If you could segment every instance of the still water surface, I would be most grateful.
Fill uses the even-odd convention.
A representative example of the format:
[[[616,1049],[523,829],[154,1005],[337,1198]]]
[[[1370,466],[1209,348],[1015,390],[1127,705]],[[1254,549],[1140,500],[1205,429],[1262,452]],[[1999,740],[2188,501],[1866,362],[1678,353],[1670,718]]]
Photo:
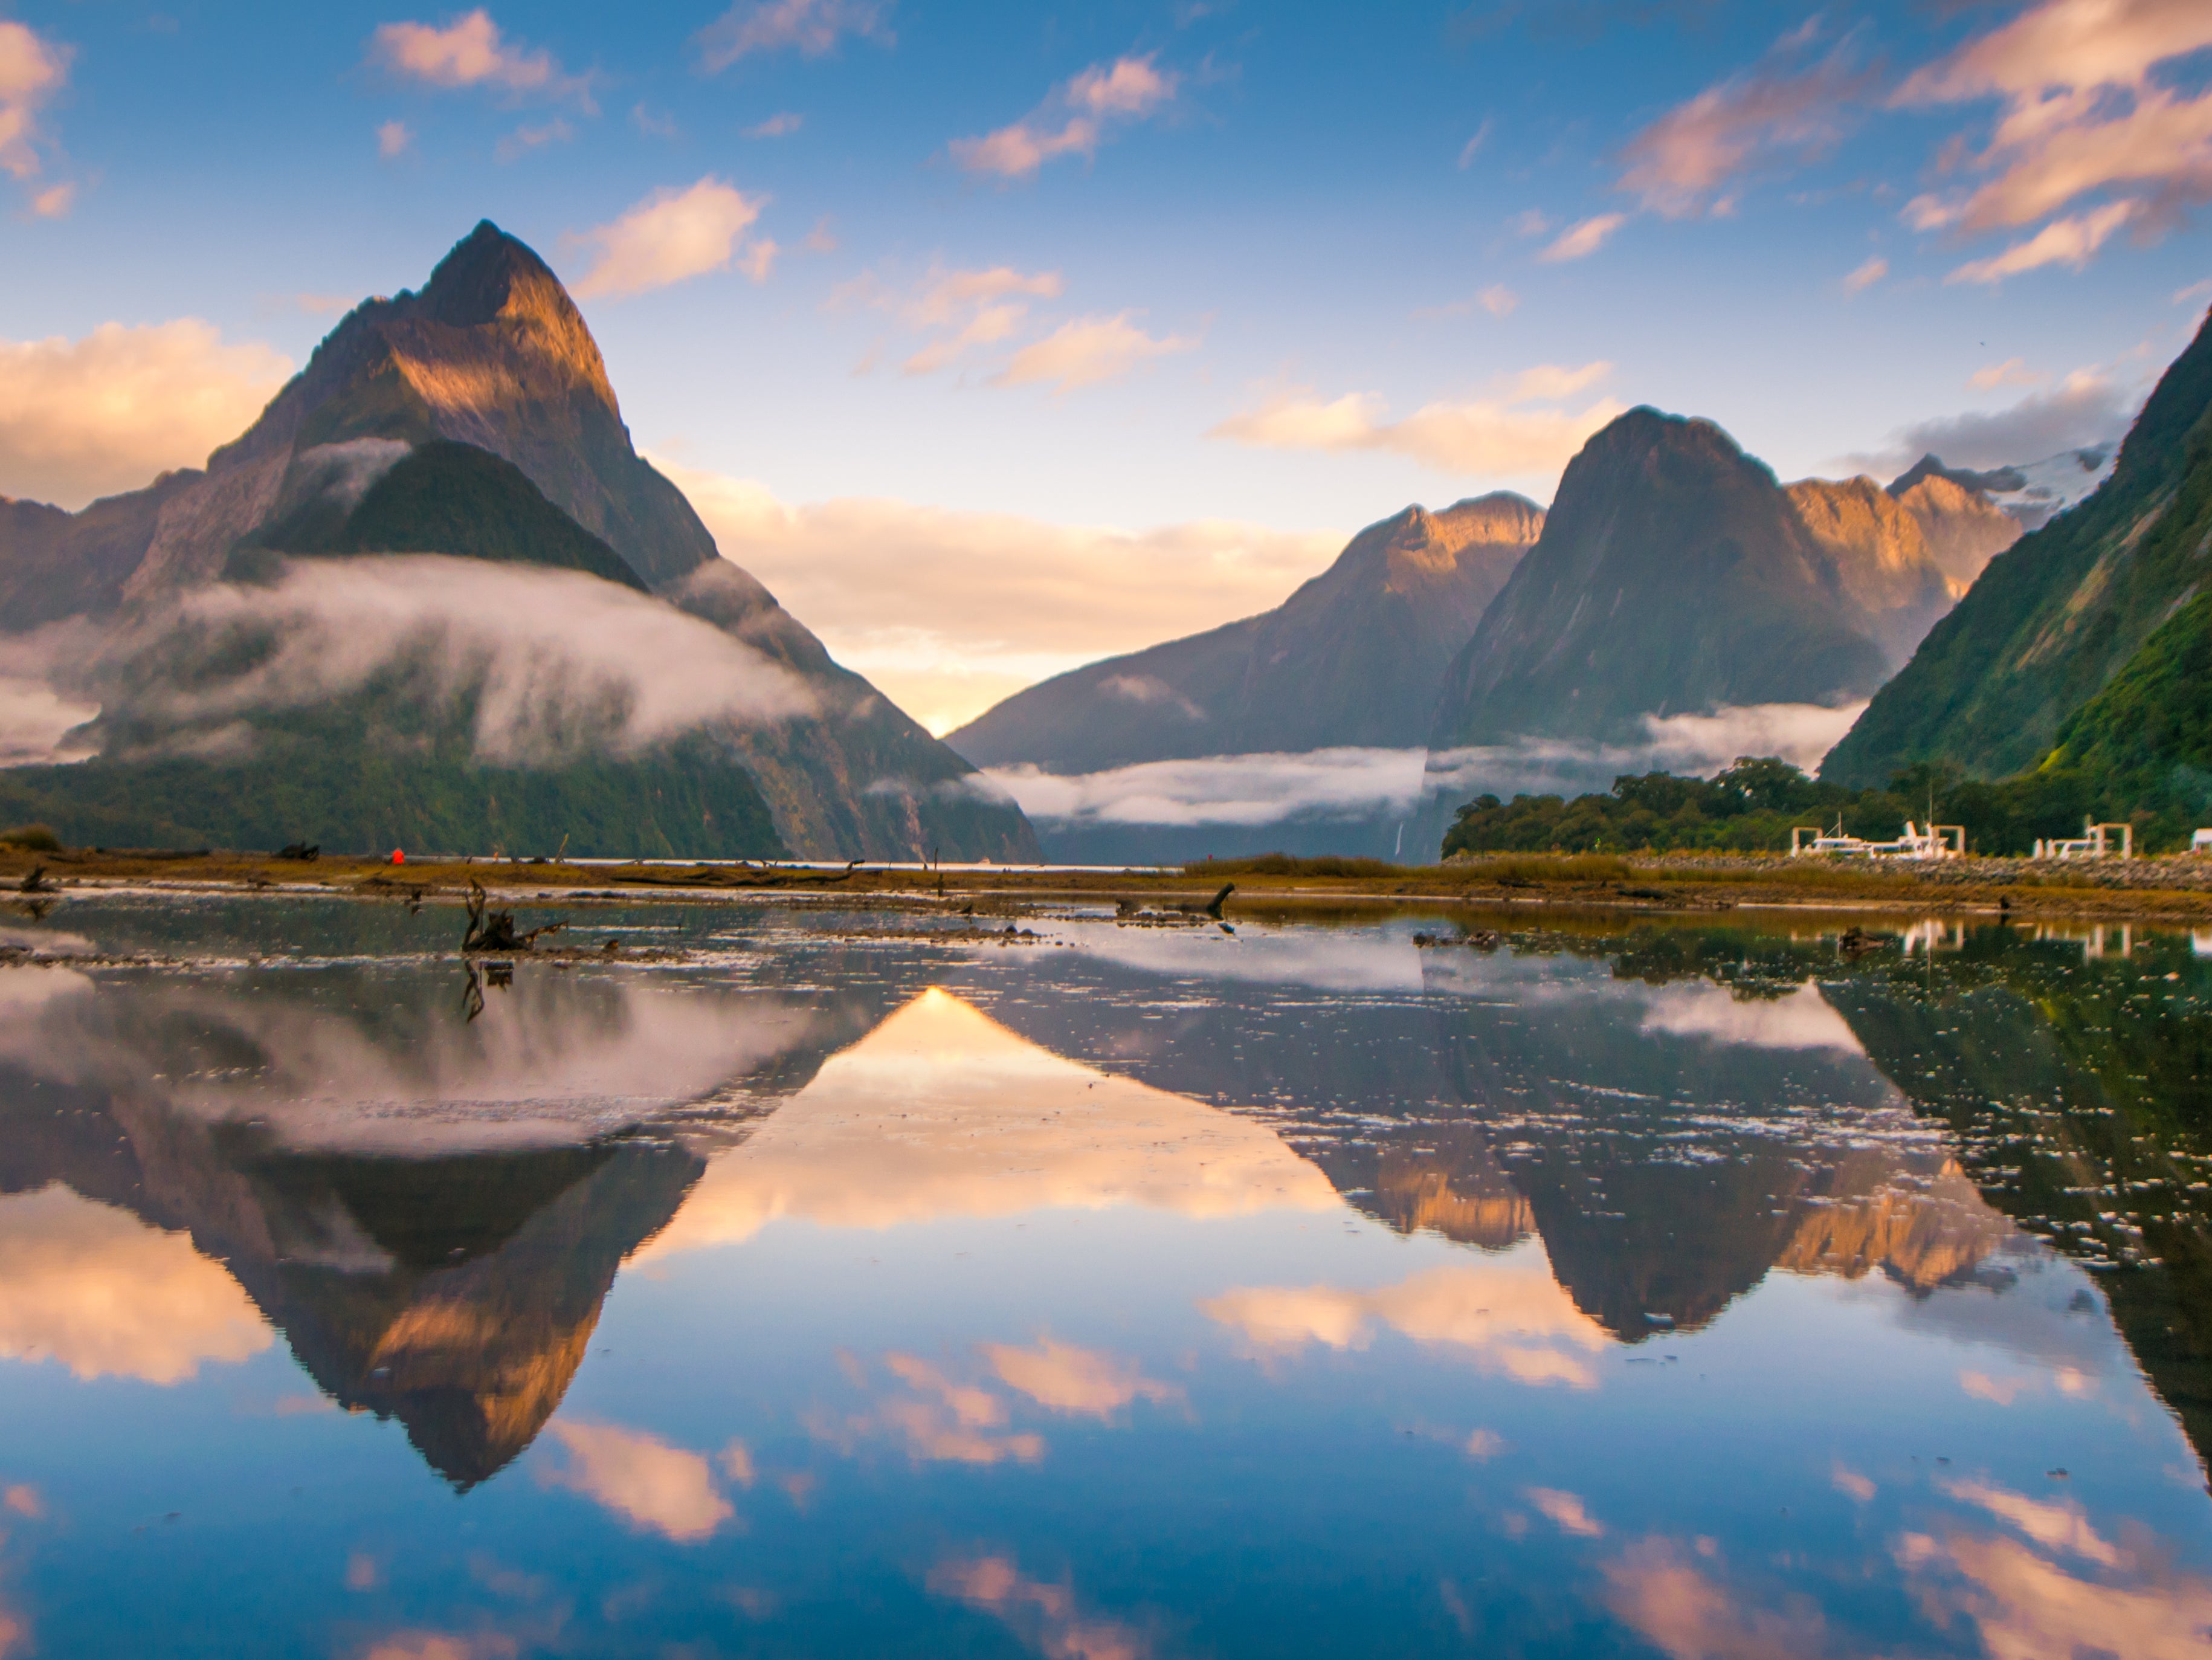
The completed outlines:
[[[881,918],[763,909],[578,909],[565,939],[623,950],[473,985],[452,954],[455,914],[330,902],[102,899],[9,923],[0,964],[0,1656],[333,1656],[337,1660],[504,1660],[520,1656],[2203,1656],[2212,1645],[2212,939],[1925,926],[1854,958],[1817,923],[1512,922],[1492,947],[1416,945],[1435,921],[1132,927],[1092,915],[1030,921],[1036,944],[943,943]]]

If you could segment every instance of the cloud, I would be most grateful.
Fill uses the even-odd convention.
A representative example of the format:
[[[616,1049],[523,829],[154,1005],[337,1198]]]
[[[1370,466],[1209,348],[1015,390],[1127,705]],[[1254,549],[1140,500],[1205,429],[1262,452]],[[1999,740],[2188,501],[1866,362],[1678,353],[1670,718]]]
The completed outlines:
[[[1610,372],[1610,364],[1595,363],[1572,368],[1545,364],[1524,372],[1492,397],[1457,403],[1431,402],[1397,422],[1386,420],[1382,399],[1374,393],[1352,393],[1324,403],[1310,391],[1279,391],[1257,408],[1230,417],[1206,435],[1258,447],[1339,451],[1382,450],[1404,454],[1437,471],[1467,478],[1525,478],[1555,476],[1592,434],[1621,413],[1624,406],[1603,398],[1578,411],[1521,407],[1530,403],[1556,402],[1590,386]]]
[[[379,673],[402,667],[425,695],[447,700],[473,694],[475,754],[491,764],[548,763],[585,751],[632,755],[690,731],[726,722],[769,723],[808,711],[810,694],[793,673],[725,632],[657,599],[584,574],[423,554],[294,562],[273,584],[208,584],[116,627],[94,651],[61,672],[56,688],[130,711],[186,748],[229,733],[255,713],[301,707],[356,691]]]
[[[2022,272],[2053,264],[2063,264],[2080,271],[2110,236],[2140,214],[2140,204],[2120,200],[2082,216],[2061,218],[2045,226],[2035,236],[1990,257],[1966,263],[1952,271],[1945,278],[1947,283],[1970,283],[1990,285]]]
[[[1138,1399],[1162,1402],[1180,1398],[1180,1389],[1146,1378],[1135,1366],[1106,1353],[1060,1342],[1047,1337],[1031,1349],[987,1343],[980,1351],[1000,1381],[1052,1411],[1109,1420]]]
[[[911,1462],[992,1465],[1010,1460],[1033,1464],[1043,1456],[1046,1444],[1035,1432],[1009,1430],[1006,1402],[987,1389],[955,1380],[936,1365],[908,1354],[893,1353],[884,1357],[884,1367],[913,1393],[884,1395],[872,1412],[838,1418],[817,1411],[806,1425],[812,1434],[848,1453],[867,1440],[886,1437],[900,1443]]]
[[[1067,154],[1091,157],[1112,127],[1143,121],[1173,101],[1180,76],[1157,69],[1153,55],[1124,57],[1109,64],[1089,67],[1053,92],[1037,109],[1017,123],[980,137],[953,140],[948,148],[956,163],[966,170],[1011,179],[1031,177],[1048,161]]]
[[[1863,1045],[1813,985],[1802,986],[1780,997],[1739,997],[1726,988],[1702,981],[1655,988],[1638,1024],[1639,1032],[1703,1040],[1720,1045],[1787,1051],[1831,1049],[1850,1055],[1863,1055]]]
[[[889,0],[742,0],[720,17],[700,31],[694,42],[708,72],[718,72],[751,54],[795,49],[806,58],[827,55],[844,35],[869,40],[888,47],[896,42],[885,21],[891,8]]]
[[[670,1225],[637,1253],[638,1261],[747,1240],[782,1218],[822,1230],[874,1231],[961,1219],[994,1219],[1036,1212],[1141,1208],[1195,1219],[1275,1212],[1330,1213],[1343,1204],[1326,1178],[1263,1124],[1060,1057],[1024,1041],[949,993],[933,988],[917,996],[854,1046],[833,1057],[739,1146],[714,1158]],[[1042,1384],[1042,1365],[1028,1380]]]
[[[1025,1578],[1010,1557],[994,1556],[945,1562],[930,1571],[926,1584],[933,1594],[952,1597],[988,1612],[1006,1624],[1026,1646],[1050,1660],[1143,1660],[1153,1651],[1153,1644],[1139,1630],[1124,1623],[1081,1613],[1070,1587]]]
[[[1251,753],[1139,763],[1090,774],[1055,775],[1026,765],[988,769],[985,776],[1015,799],[1031,818],[1062,824],[1255,825],[1301,818],[1359,818],[1408,812],[1429,793],[1465,800],[1480,794],[1574,794],[1609,789],[1615,776],[1656,769],[1711,775],[1744,754],[1778,755],[1810,770],[1849,728],[1864,704],[1832,708],[1818,705],[1782,704],[1729,708],[1705,714],[1646,717],[1643,742],[1613,745],[1548,738],[1449,751],[1343,747],[1292,753]]]
[[[1578,1537],[1601,1537],[1607,1532],[1603,1525],[1590,1517],[1583,1500],[1574,1493],[1560,1490],[1531,1487],[1522,1492],[1528,1503],[1564,1533]]]
[[[568,75],[546,49],[529,50],[505,40],[487,11],[480,7],[441,28],[410,21],[379,26],[369,43],[369,60],[390,74],[438,90],[492,89],[511,99],[574,100],[588,112],[593,111],[589,77]]]
[[[1860,1504],[1869,1503],[1876,1495],[1878,1488],[1873,1481],[1845,1466],[1839,1459],[1832,1463],[1832,1483],[1836,1490]]]
[[[544,1471],[543,1481],[579,1492],[638,1527],[679,1542],[692,1542],[708,1538],[734,1515],[734,1509],[716,1487],[707,1457],[672,1445],[651,1435],[612,1426],[557,1420],[549,1426],[550,1434],[569,1455],[564,1468]]]
[[[574,131],[565,119],[556,119],[543,124],[520,125],[501,139],[495,149],[495,159],[501,162],[510,161],[532,150],[553,144],[569,142],[574,136]]]
[[[1458,1352],[1481,1370],[1528,1385],[1595,1389],[1598,1377],[1589,1359],[1608,1346],[1603,1329],[1578,1309],[1556,1282],[1541,1245],[1532,1241],[1481,1261],[1431,1268],[1394,1285],[1367,1291],[1327,1286],[1236,1288],[1200,1304],[1200,1311],[1262,1349],[1294,1350],[1313,1343],[1340,1350],[1366,1347],[1373,1326],[1386,1326],[1414,1343]]]
[[[194,318],[156,325],[104,324],[78,340],[0,341],[0,494],[50,501],[74,508],[97,496],[143,486],[159,471],[201,464],[210,452],[247,427],[290,374],[290,361],[258,342],[226,344],[215,326]]]
[[[513,1639],[496,1633],[461,1634],[420,1630],[404,1630],[378,1640],[365,1651],[362,1660],[515,1660],[521,1649]]]
[[[952,271],[933,264],[928,273],[910,289],[898,288],[872,272],[840,288],[830,295],[830,307],[859,304],[889,313],[927,337],[924,345],[902,362],[902,372],[911,375],[932,373],[953,363],[973,349],[1000,344],[1019,333],[1026,324],[1031,299],[1058,297],[1065,285],[1059,271],[1022,272],[1008,266]]]
[[[1508,222],[1508,228],[1516,235],[1526,238],[1542,235],[1551,228],[1553,222],[1542,210],[1532,208],[1522,211]]]
[[[1916,1596],[1934,1620],[1972,1622],[1984,1651],[1996,1660],[2035,1660],[2051,1655],[2124,1654],[2134,1660],[2180,1660],[2203,1653],[2204,1630],[2212,1627],[2212,1581],[2156,1561],[2144,1562],[2126,1553],[2079,1552],[2076,1544],[2105,1545],[2084,1523],[2070,1520],[2052,1537],[2026,1529],[2045,1554],[2006,1535],[1958,1530],[1938,1535],[1908,1532],[1895,1543],[1894,1557],[1912,1578]],[[2102,1571],[2097,1579],[2081,1578],[2052,1555],[2084,1554]],[[2018,1505],[2048,1508],[2012,1494]],[[2034,1520],[2023,1515],[2006,1515],[2007,1521]]]
[[[1856,295],[1877,283],[1889,274],[1889,265],[1885,258],[1876,256],[1869,258],[1854,270],[1843,279],[1843,287],[1847,294]]]
[[[745,195],[724,180],[710,175],[685,189],[661,188],[608,224],[583,234],[574,240],[596,246],[596,256],[574,286],[578,297],[623,297],[647,292],[731,266],[746,233],[757,220],[769,198]]]
[[[1346,539],[1340,531],[1286,532],[1227,520],[1202,520],[1139,530],[1051,523],[1012,514],[955,510],[878,498],[842,498],[803,505],[787,505],[759,483],[684,468],[656,456],[655,464],[688,495],[726,556],[757,575],[822,637],[837,660],[860,671],[933,732],[949,731],[1021,687],[1091,660],[1266,611],[1329,563]]]
[[[1602,1567],[1607,1586],[1605,1602],[1616,1617],[1672,1660],[1811,1660],[1829,1651],[1826,1621],[1817,1604],[1793,1597],[1781,1612],[1745,1604],[1692,1560],[1688,1552],[1674,1541],[1652,1536],[1637,1541]],[[1712,1555],[1706,1541],[1701,1541],[1700,1554]]]
[[[74,205],[78,187],[73,181],[54,185],[33,196],[30,209],[35,217],[52,219],[65,217]]]
[[[379,155],[390,161],[407,153],[414,147],[415,135],[404,122],[395,119],[382,123],[376,130]]]
[[[1986,366],[1974,372],[1969,378],[1968,385],[1971,389],[1987,391],[2007,386],[2033,386],[2041,384],[2048,380],[2048,374],[2028,370],[2022,358],[2015,356],[1997,364]]]
[[[1613,213],[1588,217],[1568,228],[1537,256],[1540,262],[1559,263],[1577,260],[1595,252],[1626,221],[1626,215]]]
[[[238,1364],[266,1349],[273,1340],[270,1328],[235,1280],[216,1262],[198,1253],[186,1234],[153,1228],[123,1209],[88,1200],[57,1183],[34,1191],[0,1197],[0,1354],[14,1361],[58,1362],[80,1380],[116,1376],[166,1386],[191,1379],[204,1364]],[[25,970],[47,976],[66,970]]]
[[[1868,77],[1852,64],[1847,41],[1814,66],[1793,73],[1770,68],[1725,80],[1675,107],[1636,135],[1623,150],[1626,165],[1616,188],[1636,196],[1642,209],[1676,219],[1720,210],[1728,187],[1746,170],[1777,151],[1818,153],[1840,138],[1845,109],[1868,86]]]
[[[1019,350],[1004,370],[991,378],[993,385],[1011,386],[1051,381],[1057,394],[1122,378],[1143,362],[1157,357],[1194,350],[1201,344],[1197,337],[1179,336],[1152,337],[1129,321],[1132,313],[1125,311],[1112,316],[1085,316],[1064,323],[1051,334]]]
[[[763,139],[771,139],[784,137],[799,131],[803,125],[803,117],[796,112],[782,112],[775,114],[744,130],[744,137]]]
[[[2138,401],[2098,373],[2077,370],[2049,392],[2032,394],[2008,409],[1933,418],[1902,429],[1880,450],[1845,458],[1855,469],[1887,474],[1900,470],[1922,455],[1934,453],[1954,466],[1977,469],[2011,465],[2111,441],[2130,425]]]
[[[1456,164],[1458,169],[1463,171],[1468,167],[1485,143],[1492,131],[1493,124],[1492,118],[1486,118],[1474,135],[1466,142],[1459,154]]]
[[[2159,82],[2154,72],[2212,46],[2212,13],[2191,0],[2045,0],[1911,75],[1892,98],[1897,106],[1923,106],[1996,99],[2002,107],[1985,145],[1977,152],[1962,139],[1954,140],[1962,164],[1983,181],[1964,192],[1916,198],[1905,210],[1907,222],[1922,230],[1953,227],[1969,233],[2018,228],[2061,212],[2085,197],[2121,190],[2120,198],[2045,228],[2060,234],[2049,244],[2039,235],[1978,266],[1992,273],[1956,278],[1980,282],[2059,260],[2079,267],[2121,223],[2131,223],[2139,239],[2152,239],[2179,220],[2187,207],[2212,198],[2212,88],[2187,92]]]
[[[65,84],[73,54],[71,48],[49,41],[22,23],[0,19],[0,167],[21,183],[37,178],[43,169],[40,149],[48,138],[40,125],[42,110]]]
[[[1254,825],[1302,818],[1364,818],[1381,810],[1408,811],[1421,798],[1425,751],[1344,747],[1290,754],[1261,753],[1146,763],[1080,775],[1058,775],[1027,764],[986,770],[987,778],[1013,797],[1031,818],[1060,824]]]

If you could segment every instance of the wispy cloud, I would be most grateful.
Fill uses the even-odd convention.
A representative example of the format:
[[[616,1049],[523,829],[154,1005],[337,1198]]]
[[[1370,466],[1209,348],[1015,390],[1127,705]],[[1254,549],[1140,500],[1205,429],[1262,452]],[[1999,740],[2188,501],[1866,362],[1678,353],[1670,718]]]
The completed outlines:
[[[1779,154],[1816,155],[1840,138],[1848,107],[1869,87],[1869,77],[1854,61],[1850,40],[1840,44],[1820,62],[1801,70],[1787,66],[1804,40],[1793,34],[1758,70],[1723,81],[1665,113],[1631,140],[1622,154],[1626,165],[1617,187],[1635,196],[1644,210],[1677,218],[1723,210],[1731,200],[1730,190],[1743,174]]]
[[[1969,377],[1968,385],[1971,389],[1985,391],[2008,386],[2033,386],[2041,384],[2050,378],[2045,373],[2029,371],[2023,358],[2014,356],[1997,364],[1986,366],[1976,371]]]
[[[653,290],[731,266],[745,236],[760,216],[768,198],[746,195],[723,179],[709,176],[686,188],[666,187],[656,192],[616,220],[573,240],[597,249],[592,263],[574,287],[580,297],[623,297]],[[755,252],[748,273],[758,280],[765,277],[767,261]]]
[[[775,114],[744,131],[746,137],[760,139],[771,139],[788,136],[799,131],[803,124],[803,117],[798,113],[785,112]]]
[[[1379,394],[1354,392],[1325,402],[1309,390],[1285,391],[1214,427],[1207,435],[1258,447],[1336,451],[1380,450],[1401,453],[1440,471],[1470,477],[1526,477],[1556,473],[1593,432],[1622,412],[1623,405],[1606,398],[1577,410],[1528,406],[1566,398],[1603,379],[1612,365],[1594,363],[1571,368],[1547,365],[1526,371],[1493,396],[1462,402],[1431,402],[1399,420],[1389,420]]]
[[[477,9],[441,27],[410,21],[379,26],[369,41],[369,61],[397,77],[441,90],[489,88],[513,100],[574,100],[588,112],[593,110],[590,76],[568,74],[546,48],[530,49],[506,39],[486,9]]]
[[[1010,341],[1025,328],[1032,300],[1057,298],[1065,289],[1058,271],[1024,272],[1006,266],[963,270],[935,265],[909,289],[871,273],[840,288],[830,296],[830,306],[860,305],[890,313],[926,337],[925,343],[901,364],[908,375],[926,374],[950,366],[973,350]]]
[[[395,159],[412,150],[416,136],[405,123],[393,119],[380,125],[376,131],[379,155],[385,160]]]
[[[896,43],[886,20],[891,9],[889,0],[743,0],[694,37],[705,69],[717,73],[750,55],[790,50],[811,58],[826,55],[846,36],[872,40],[886,47]]]
[[[501,139],[495,149],[495,158],[501,162],[510,161],[537,149],[572,141],[575,131],[565,119],[556,119],[545,123],[521,125]]]
[[[75,182],[65,182],[50,187],[33,195],[31,201],[31,212],[38,218],[57,219],[66,216],[75,204],[78,187]]]
[[[2141,213],[2141,204],[2130,199],[2109,204],[2085,215],[2063,217],[2045,225],[2037,234],[1995,255],[1961,265],[1946,276],[1946,283],[1993,284],[2016,275],[2052,265],[2065,265],[2080,271],[2107,240]]]
[[[1596,252],[1626,221],[1625,214],[1614,213],[1591,216],[1567,228],[1537,256],[1543,263],[1560,263],[1581,259]]]
[[[75,508],[95,496],[143,486],[161,471],[201,465],[210,452],[248,426],[291,372],[290,361],[261,343],[225,343],[214,325],[186,318],[159,325],[104,324],[82,338],[0,343],[0,494],[31,496]]]
[[[1913,228],[1976,233],[2016,229],[2063,213],[2086,198],[2112,198],[2093,210],[2052,220],[2035,237],[1954,273],[1954,281],[1985,282],[2053,263],[2081,266],[2124,224],[2141,238],[2154,238],[2179,221],[2187,208],[2212,198],[2212,89],[2191,90],[2160,81],[2159,71],[2212,46],[2212,10],[2191,0],[2045,0],[1911,75],[1892,98],[1895,106],[1927,106],[1997,100],[2002,112],[1978,152],[1961,137],[1948,154],[1983,182],[1964,189],[1922,196],[1907,204],[1904,217]]]
[[[1024,1645],[1053,1660],[1148,1660],[1155,1645],[1138,1627],[1081,1611],[1070,1586],[1027,1578],[1008,1556],[993,1556],[942,1563],[929,1572],[927,1584],[933,1594],[952,1597],[993,1614],[1018,1635]]]
[[[51,140],[40,125],[43,109],[64,87],[73,54],[70,48],[46,39],[22,23],[0,19],[0,167],[21,183],[38,178],[43,170],[42,149]]]
[[[1019,350],[1004,370],[992,378],[992,385],[1010,386],[1050,382],[1057,394],[1122,378],[1143,363],[1158,357],[1194,350],[1201,343],[1197,337],[1176,335],[1153,337],[1129,320],[1133,313],[1125,312],[1110,316],[1085,316],[1066,322],[1050,334]]]
[[[1047,162],[1063,155],[1092,155],[1112,127],[1145,120],[1173,101],[1180,80],[1175,73],[1161,71],[1151,55],[1122,57],[1109,65],[1092,65],[1058,88],[1036,109],[1021,120],[979,137],[953,140],[948,149],[955,161],[965,170],[1015,179],[1032,176]]]
[[[1856,268],[1843,279],[1843,287],[1847,294],[1856,295],[1878,283],[1888,275],[1890,268],[1887,258],[1875,255]]]

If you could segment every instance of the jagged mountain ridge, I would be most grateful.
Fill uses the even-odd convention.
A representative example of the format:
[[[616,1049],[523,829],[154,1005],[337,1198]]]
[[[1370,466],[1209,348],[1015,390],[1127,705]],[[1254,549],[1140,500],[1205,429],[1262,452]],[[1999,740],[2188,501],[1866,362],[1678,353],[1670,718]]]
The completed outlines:
[[[1522,497],[1501,491],[1431,514],[1415,505],[1359,532],[1331,565],[1270,612],[1081,667],[1015,694],[950,736],[948,742],[969,760],[989,766],[1030,763],[1051,772],[1080,773],[1141,762],[1237,753],[1304,751],[1339,745],[1407,748],[1422,742],[1440,675],[1542,527],[1543,511]]]
[[[2111,475],[2090,498],[1995,558],[1963,601],[1936,627],[1822,764],[1822,776],[1847,785],[1879,785],[1900,768],[1923,760],[1951,764],[1976,777],[2001,777],[2034,765],[2052,749],[2066,721],[2112,682],[2154,632],[2206,587],[2212,564],[2212,319],[2209,319],[2160,380],[2120,448]]]
[[[179,473],[61,520],[26,503],[0,507],[0,627],[22,629],[73,615],[100,618],[156,605],[224,576],[242,544],[271,555],[270,529],[328,520],[334,491],[347,511],[410,453],[464,445],[512,467],[577,530],[568,553],[552,561],[621,581],[619,568],[596,569],[587,544],[599,543],[660,597],[738,637],[800,677],[815,707],[811,714],[720,733],[774,818],[773,840],[735,851],[850,857],[1036,857],[1035,836],[1015,806],[971,781],[974,769],[830,654],[757,581],[724,559],[683,494],[635,453],[595,343],[557,278],[529,248],[485,221],[445,256],[422,291],[362,302],[342,321],[246,434],[213,453],[204,471]],[[167,831],[222,842],[239,835],[233,779],[212,770],[181,793],[187,816],[163,820]],[[107,839],[131,839],[130,827],[71,799],[86,774],[45,768],[30,808],[61,824],[98,818]],[[342,823],[301,829],[336,848],[359,839]],[[93,794],[104,804],[130,800],[129,781],[111,779]],[[441,774],[415,794],[450,799],[454,783]],[[599,851],[677,851],[650,838]],[[552,821],[540,833],[550,846],[565,827]]]

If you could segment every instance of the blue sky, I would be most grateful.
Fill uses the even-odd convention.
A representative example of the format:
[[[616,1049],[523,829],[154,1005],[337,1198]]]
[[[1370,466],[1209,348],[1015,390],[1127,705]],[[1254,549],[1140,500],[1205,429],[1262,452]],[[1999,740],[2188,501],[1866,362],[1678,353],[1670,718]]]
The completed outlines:
[[[2113,428],[2203,313],[2212,177],[2212,24],[2203,4],[2152,0],[1809,8],[1657,0],[1354,7],[1183,0],[1075,6],[816,0],[649,6],[143,5],[0,0],[0,343],[50,343],[33,392],[0,393],[0,491],[69,501],[116,483],[53,435],[89,417],[72,380],[159,344],[167,377],[207,376],[207,394],[160,401],[204,414],[115,434],[107,472],[175,448],[185,463],[333,323],[335,304],[412,284],[481,216],[524,237],[580,290],[639,443],[705,496],[726,484],[719,529],[775,583],[836,589],[835,540],[805,510],[836,501],[934,511],[933,535],[988,538],[1021,524],[1127,532],[1170,574],[1197,558],[1229,573],[1178,625],[1130,613],[1103,633],[1039,616],[1026,670],[1205,624],[1279,599],[1331,538],[1401,507],[1509,486],[1547,499],[1564,458],[1609,412],[1638,402],[1715,418],[1788,477],[1891,465],[1932,432],[1959,462],[2029,459]],[[896,619],[841,619],[836,594],[795,608],[852,656]],[[1204,521],[1242,527],[1200,556],[1154,534]],[[1127,541],[1070,553],[1123,569]]]

